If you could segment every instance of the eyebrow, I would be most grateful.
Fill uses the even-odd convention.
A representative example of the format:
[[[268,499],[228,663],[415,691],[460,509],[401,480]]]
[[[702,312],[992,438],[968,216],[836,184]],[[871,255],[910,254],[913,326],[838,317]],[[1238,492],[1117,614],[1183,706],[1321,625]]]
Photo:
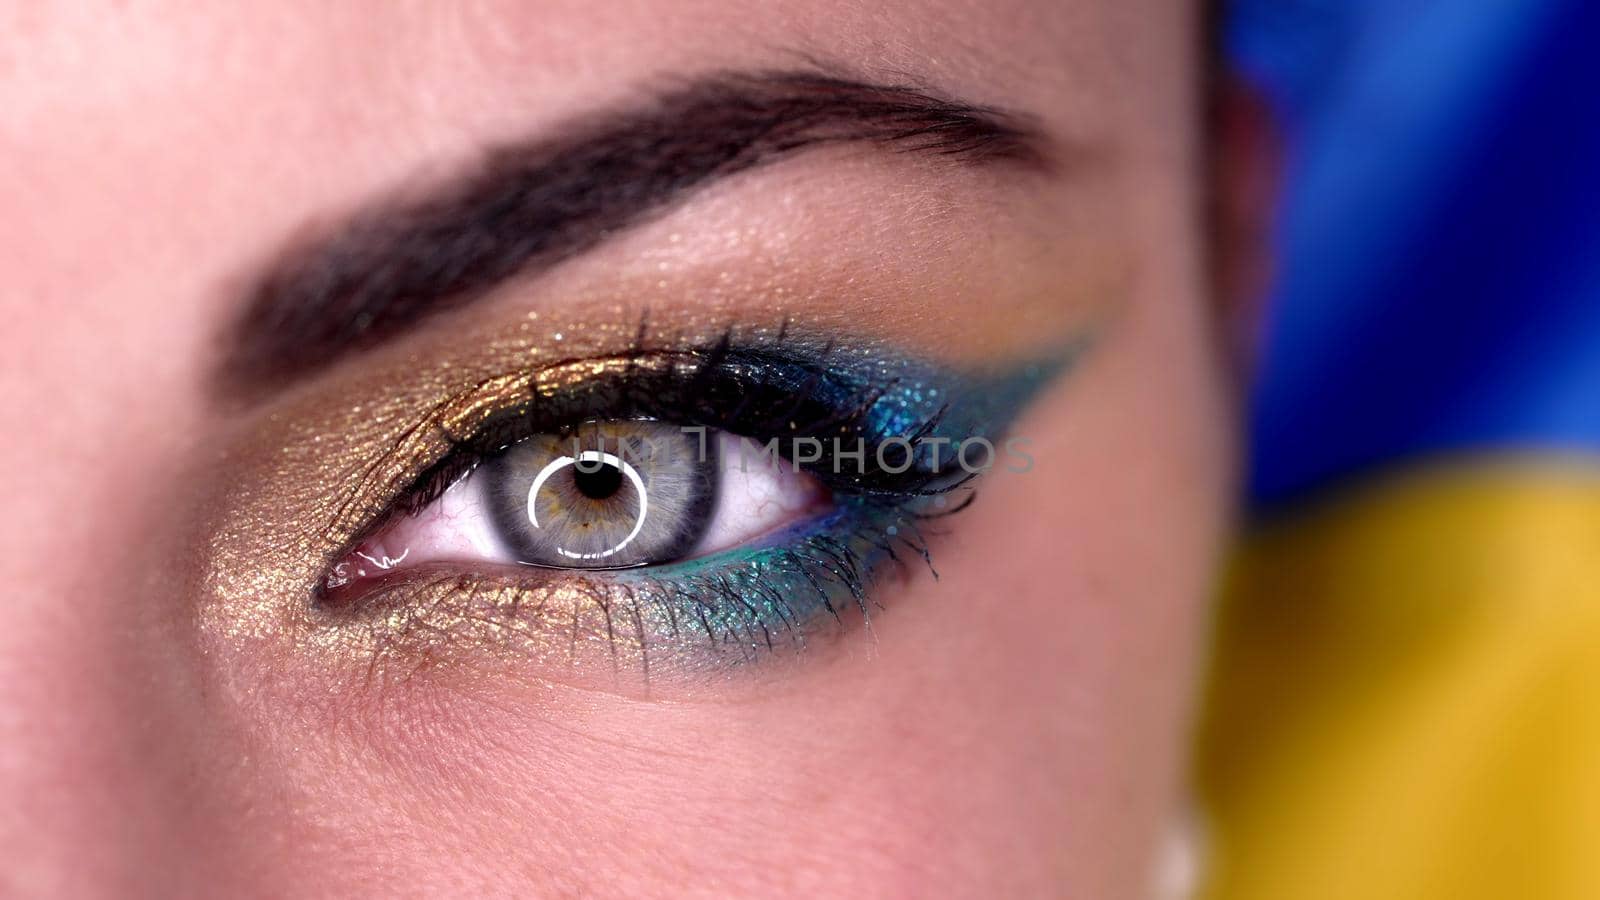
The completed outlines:
[[[804,72],[721,73],[698,79],[640,105],[594,115],[570,125],[559,135],[510,144],[486,154],[479,166],[423,193],[371,203],[336,227],[293,243],[249,281],[241,315],[226,328],[220,380],[225,394],[239,396],[282,387],[331,364],[336,359],[394,338],[429,318],[469,303],[511,278],[539,272],[594,247],[610,235],[668,209],[673,202],[721,178],[821,145],[861,142],[981,164],[1004,160],[1041,164],[1043,140],[1026,119],[994,109],[970,105],[916,88],[866,83]]]

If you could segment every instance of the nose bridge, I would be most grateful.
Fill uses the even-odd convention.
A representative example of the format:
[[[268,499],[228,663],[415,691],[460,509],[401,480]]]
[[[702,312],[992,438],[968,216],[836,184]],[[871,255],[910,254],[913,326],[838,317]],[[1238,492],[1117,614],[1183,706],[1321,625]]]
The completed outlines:
[[[181,587],[166,584],[160,574],[173,529],[161,516],[163,494],[172,490],[176,469],[168,454],[116,409],[122,398],[87,376],[66,378],[86,393],[49,410],[51,371],[9,381],[13,392],[3,402],[6,421],[35,423],[31,429],[17,429],[0,454],[0,470],[12,473],[0,529],[0,778],[0,896],[103,896],[157,888],[173,867],[162,862],[182,852],[203,794],[194,781],[204,734],[198,713],[198,673],[184,622]]]
[[[129,607],[150,598],[135,596],[121,554],[82,553],[69,530],[44,529],[31,540],[9,541],[6,579],[13,588],[0,628],[0,847],[6,848],[0,883],[13,882],[11,896],[87,896],[128,887],[144,862],[159,858],[176,811],[170,791],[176,769],[187,765],[182,726],[172,715],[178,704],[176,668],[161,658],[172,631]]]
[[[139,727],[141,701],[127,686],[141,678],[119,665],[103,631],[86,630],[85,615],[41,609],[56,599],[40,591],[13,605],[14,620],[0,639],[0,825],[0,846],[7,847],[5,872],[0,872],[0,883],[11,882],[11,896],[93,894],[93,885],[111,887],[135,859],[136,821],[149,828],[160,815],[151,808],[149,786],[153,772],[133,762],[147,742]]]
[[[234,205],[196,201],[197,175],[184,149],[202,145],[217,159],[221,143],[178,140],[189,105],[176,101],[162,69],[98,53],[20,56],[43,95],[81,100],[68,114],[47,104],[11,103],[0,129],[0,271],[7,273],[0,295],[0,501],[0,897],[166,893],[227,864],[227,811],[242,808],[225,747],[241,743],[212,714],[227,704],[205,698],[208,670],[194,646],[184,565],[189,461],[208,452],[202,369],[230,251],[242,233]],[[52,46],[47,41],[6,47],[16,55]],[[89,19],[120,33],[114,17],[85,15]],[[99,32],[86,28],[83,47],[91,47]]]

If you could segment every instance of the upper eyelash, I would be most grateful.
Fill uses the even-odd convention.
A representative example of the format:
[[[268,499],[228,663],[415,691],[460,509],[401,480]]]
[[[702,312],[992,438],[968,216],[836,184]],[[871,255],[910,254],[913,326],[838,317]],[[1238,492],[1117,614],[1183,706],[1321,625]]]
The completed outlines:
[[[884,433],[871,427],[869,412],[895,384],[857,384],[829,370],[825,360],[833,348],[825,345],[814,360],[783,350],[784,330],[769,344],[753,347],[735,347],[731,330],[708,347],[662,351],[635,348],[617,357],[624,365],[616,374],[599,375],[564,392],[542,396],[534,392],[490,415],[466,436],[444,435],[449,448],[390,503],[393,512],[414,514],[486,460],[525,438],[570,427],[589,419],[644,416],[671,420],[684,425],[717,427],[755,440],[836,437],[859,440],[867,450],[867,462],[848,478],[828,470],[826,455],[814,472],[829,488],[846,493],[906,498],[947,493],[970,482],[973,472],[952,476],[946,471],[914,466],[900,473],[877,467],[875,450],[884,441],[900,438],[914,445],[937,429],[946,412],[943,406],[910,429]],[[783,409],[756,409],[752,395],[780,388],[771,379],[780,368],[803,373],[806,381],[783,389],[798,400]],[[824,386],[853,395],[848,407],[819,407],[802,416],[803,400]],[[740,402],[728,411],[700,398],[716,387],[742,386]]]

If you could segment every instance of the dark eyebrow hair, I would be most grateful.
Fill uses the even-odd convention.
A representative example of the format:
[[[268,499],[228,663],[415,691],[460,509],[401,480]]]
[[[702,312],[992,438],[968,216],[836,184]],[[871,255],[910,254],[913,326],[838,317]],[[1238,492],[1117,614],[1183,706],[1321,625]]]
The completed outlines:
[[[220,380],[225,394],[240,396],[283,385],[326,366],[339,355],[367,348],[397,335],[431,315],[462,306],[513,276],[539,271],[593,247],[608,235],[659,212],[698,186],[808,148],[845,142],[866,142],[970,161],[1005,159],[1041,163],[1040,138],[1026,121],[1000,111],[961,103],[910,87],[871,84],[804,72],[723,73],[695,80],[637,107],[596,115],[574,123],[559,136],[508,145],[488,153],[477,168],[421,195],[372,204],[332,230],[293,243],[249,284],[242,314],[227,327]]]

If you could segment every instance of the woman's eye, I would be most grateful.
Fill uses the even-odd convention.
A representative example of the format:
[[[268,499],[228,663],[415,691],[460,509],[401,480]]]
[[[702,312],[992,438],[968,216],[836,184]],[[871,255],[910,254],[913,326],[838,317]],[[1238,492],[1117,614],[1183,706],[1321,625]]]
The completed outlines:
[[[748,439],[710,429],[681,427],[654,420],[589,421],[564,432],[529,436],[484,461],[416,514],[399,517],[360,544],[330,571],[325,588],[341,588],[397,570],[432,563],[523,565],[579,569],[610,569],[643,566],[702,556],[741,545],[832,507],[830,493],[814,478]]]
[[[338,517],[358,530],[316,581],[315,612],[331,629],[364,622],[384,648],[416,647],[432,659],[436,642],[509,641],[536,655],[565,653],[580,669],[591,660],[616,672],[619,658],[631,656],[646,679],[668,678],[674,667],[746,660],[754,653],[803,648],[811,635],[868,620],[881,577],[933,567],[927,536],[974,497],[972,483],[994,460],[996,435],[1063,362],[1028,363],[1015,370],[967,376],[920,362],[799,341],[737,348],[727,335],[712,347],[581,360],[493,378],[437,407],[433,417],[413,427]]]

